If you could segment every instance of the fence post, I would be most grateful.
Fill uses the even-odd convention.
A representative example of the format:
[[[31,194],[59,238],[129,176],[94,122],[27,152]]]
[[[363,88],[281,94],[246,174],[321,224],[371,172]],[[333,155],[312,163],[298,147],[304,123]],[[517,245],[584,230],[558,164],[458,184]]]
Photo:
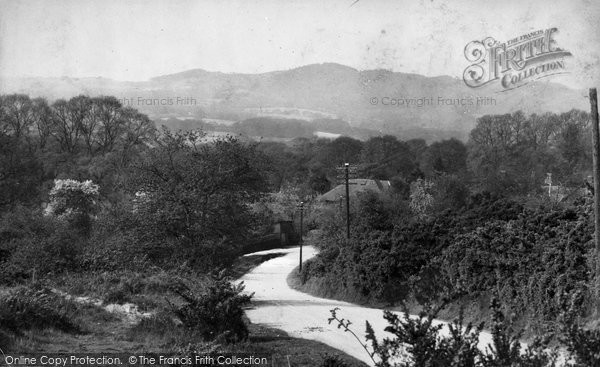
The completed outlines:
[[[595,248],[596,268],[595,297],[596,315],[600,315],[600,132],[598,116],[597,91],[596,88],[591,88],[589,91],[589,95],[591,107],[592,136],[593,142],[593,155],[594,199],[595,233]]]

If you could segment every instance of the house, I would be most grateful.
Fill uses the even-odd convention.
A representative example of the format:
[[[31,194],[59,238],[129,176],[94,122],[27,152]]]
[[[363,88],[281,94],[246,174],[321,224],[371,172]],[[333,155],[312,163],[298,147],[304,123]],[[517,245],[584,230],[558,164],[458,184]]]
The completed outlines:
[[[363,179],[349,179],[349,195],[352,197],[357,195],[357,193],[369,191],[382,194],[387,192],[390,190],[391,184],[389,180]],[[346,192],[346,186],[345,183],[337,186],[333,189],[317,198],[317,201],[324,203],[339,203],[341,199],[345,198]]]

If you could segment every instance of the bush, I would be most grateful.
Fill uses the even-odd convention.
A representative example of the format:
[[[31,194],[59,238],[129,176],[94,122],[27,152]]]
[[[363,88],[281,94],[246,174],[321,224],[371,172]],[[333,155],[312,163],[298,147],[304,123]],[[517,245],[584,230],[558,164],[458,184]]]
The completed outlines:
[[[349,327],[351,321],[338,318],[336,313],[338,309],[331,310],[332,316],[329,321],[336,321],[339,328],[354,335],[361,345],[368,353],[376,367],[446,367],[450,366],[463,367],[506,367],[510,366],[529,367],[540,367],[553,366],[557,357],[557,352],[548,349],[548,340],[537,339],[522,353],[519,338],[522,332],[514,332],[512,325],[502,312],[500,303],[494,298],[490,306],[492,313],[492,344],[485,353],[478,349],[479,338],[485,324],[483,323],[475,327],[470,323],[464,326],[462,310],[457,319],[447,326],[449,330],[448,337],[439,333],[446,326],[442,323],[437,324],[433,321],[446,303],[434,308],[427,304],[417,318],[411,317],[406,309],[402,317],[389,311],[383,311],[388,324],[384,331],[393,334],[393,338],[387,338],[382,341],[378,340],[369,322],[366,323],[366,339],[369,344],[363,344]]]
[[[86,240],[79,234],[69,229],[67,224],[55,219],[42,216],[40,211],[25,208],[21,208],[12,213],[6,213],[0,220],[0,262],[0,283],[7,284],[13,284],[18,281],[31,278],[34,273],[37,279],[52,273],[60,273],[66,270],[79,270],[78,257]]]
[[[394,335],[394,339],[386,339],[380,344],[368,322],[366,339],[370,342],[374,352],[381,361],[377,367],[386,367],[391,366],[390,361],[398,359],[403,360],[399,366],[405,367],[442,367],[451,366],[472,367],[477,366],[479,351],[477,347],[480,332],[483,328],[483,323],[476,327],[471,324],[464,326],[462,314],[453,323],[448,325],[451,336],[441,336],[439,333],[444,324],[434,324],[434,320],[439,310],[426,306],[416,319],[409,316],[406,310],[402,318],[396,314],[388,311],[384,311],[384,317],[390,325],[384,330]]]
[[[556,353],[548,350],[549,339],[543,340],[537,337],[521,354],[521,346],[520,339],[522,331],[515,332],[511,321],[507,319],[501,309],[501,305],[497,298],[493,297],[490,307],[492,314],[492,322],[491,329],[493,344],[485,353],[481,353],[481,361],[482,367],[498,367],[511,366],[544,367],[555,364],[556,359]]]
[[[225,342],[234,342],[245,340],[248,336],[248,330],[243,320],[244,311],[242,307],[250,303],[252,295],[243,295],[244,284],[233,285],[222,273],[218,275],[211,275],[208,279],[208,284],[205,285],[204,290],[199,292],[195,291],[183,282],[179,282],[172,290],[184,300],[185,304],[179,307],[172,305],[173,311],[185,326],[197,332],[206,340],[215,340]]]
[[[464,211],[445,210],[411,222],[395,221],[392,229],[386,220],[393,216],[377,200],[365,200],[364,217],[355,220],[356,230],[349,241],[324,231],[320,253],[303,267],[302,278],[303,283],[327,285],[320,293],[349,300],[395,302],[414,299],[421,303],[440,301],[440,295],[461,297],[463,301],[477,301],[498,293],[512,313],[527,321],[534,332],[556,331],[557,319],[572,296],[580,315],[586,315],[592,290],[590,269],[594,269],[592,237],[593,231],[590,205],[584,201],[567,206],[542,207],[535,210],[524,209],[519,203],[482,192],[467,199]],[[455,294],[448,294],[445,290],[453,290]]]
[[[0,325],[16,333],[28,329],[42,329],[51,327],[64,331],[71,332],[78,331],[79,327],[72,320],[73,314],[77,306],[71,301],[67,300],[60,296],[43,287],[19,287],[10,291],[6,297],[0,299]]]
[[[322,361],[321,367],[348,367],[348,366],[338,355],[326,354],[323,358],[323,363]]]
[[[92,224],[92,219],[91,215],[95,212],[99,195],[99,186],[93,183],[90,180],[82,182],[70,179],[54,179],[54,185],[49,194],[49,198],[50,202],[46,208],[45,213],[58,219],[66,221],[72,228],[80,233],[85,235],[89,234]]]
[[[580,314],[586,312],[586,301],[590,293],[588,258],[593,251],[593,247],[590,241],[593,230],[588,206],[580,206],[564,209],[528,211],[517,219],[508,221],[490,221],[475,229],[458,235],[439,258],[439,268],[444,278],[456,287],[463,287],[472,298],[492,292],[498,292],[512,311],[522,315],[527,314],[532,321],[547,329],[553,327],[562,311],[566,309],[567,303],[573,301]]]
[[[104,232],[94,233],[81,253],[79,258],[82,268],[97,271],[116,271],[121,269],[138,270],[147,269],[149,264],[147,256],[143,251],[143,247],[136,243],[136,238],[130,231],[121,230],[109,234]]]
[[[565,345],[567,350],[571,355],[576,366],[587,366],[596,367],[600,366],[600,330],[588,329],[583,328],[577,320],[576,313],[569,311],[563,316],[562,323],[562,333],[561,342]]]

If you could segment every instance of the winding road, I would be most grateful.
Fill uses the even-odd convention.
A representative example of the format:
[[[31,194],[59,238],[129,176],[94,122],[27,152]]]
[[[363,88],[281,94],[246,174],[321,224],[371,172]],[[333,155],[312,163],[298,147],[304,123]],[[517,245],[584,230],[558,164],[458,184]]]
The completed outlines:
[[[271,253],[282,253],[286,255],[266,261],[239,279],[246,284],[246,291],[255,293],[253,300],[254,307],[245,311],[251,322],[265,325],[283,330],[291,336],[319,341],[344,352],[372,366],[373,364],[369,356],[354,337],[349,333],[337,328],[336,324],[328,324],[331,309],[339,306],[338,317],[348,319],[354,324],[349,327],[364,341],[365,321],[370,322],[379,340],[393,335],[384,331],[387,322],[383,319],[382,309],[371,308],[334,300],[316,297],[291,289],[287,283],[287,278],[291,271],[297,266],[299,257],[299,248],[289,248],[265,251],[254,253],[246,256]],[[484,348],[491,343],[491,335],[485,332],[481,334],[479,347]],[[316,250],[312,247],[305,245],[303,253],[304,261],[316,254]],[[443,332],[447,332],[448,328],[444,327]]]

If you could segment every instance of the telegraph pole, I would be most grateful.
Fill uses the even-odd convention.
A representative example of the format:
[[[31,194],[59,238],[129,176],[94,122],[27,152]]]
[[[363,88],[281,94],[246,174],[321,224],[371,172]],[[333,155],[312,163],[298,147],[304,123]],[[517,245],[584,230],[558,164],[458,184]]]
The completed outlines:
[[[350,165],[349,163],[345,163],[341,166],[337,167],[336,168],[338,172],[337,179],[338,185],[341,184],[340,180],[343,180],[345,185],[346,207],[346,234],[348,240],[350,237],[350,196],[349,189],[350,181],[349,183],[350,176],[355,177],[357,173],[358,167],[354,165]],[[344,213],[342,211],[342,195],[340,195],[340,213]]]
[[[299,272],[303,271],[302,270],[302,258],[303,238],[303,216],[304,202],[300,202],[299,206],[300,210],[300,243],[299,262]]]
[[[597,93],[596,88],[591,88],[589,91],[591,110],[593,149],[593,166],[594,188],[594,204],[595,226],[595,240],[596,262],[596,283],[595,287],[596,305],[596,311],[597,315],[600,314],[600,159],[600,133],[598,112]]]

